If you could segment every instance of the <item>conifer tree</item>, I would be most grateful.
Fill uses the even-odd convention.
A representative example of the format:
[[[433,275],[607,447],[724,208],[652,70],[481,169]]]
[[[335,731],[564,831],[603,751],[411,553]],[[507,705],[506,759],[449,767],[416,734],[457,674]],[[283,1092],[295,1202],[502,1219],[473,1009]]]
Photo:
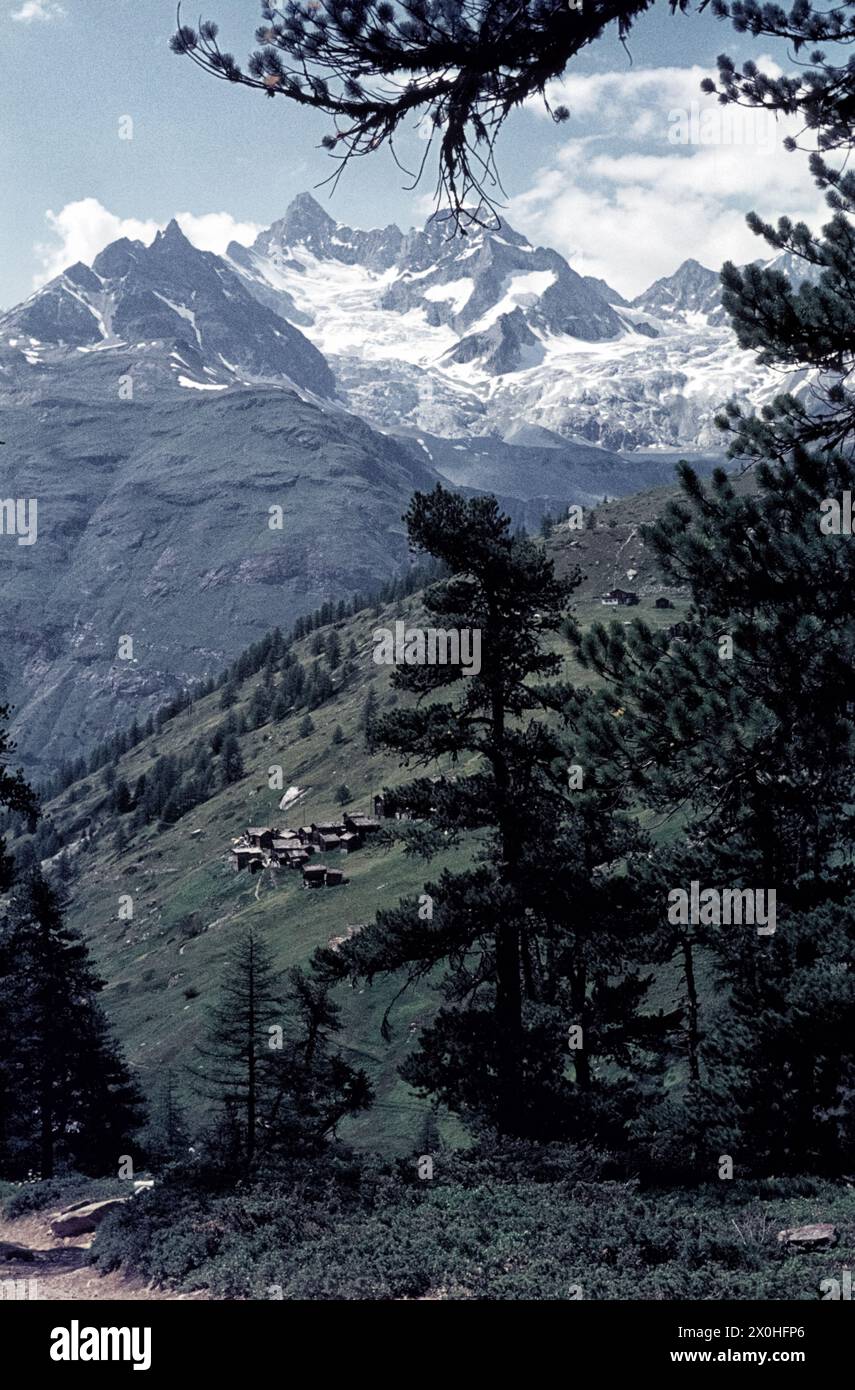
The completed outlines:
[[[60,1163],[94,1174],[115,1170],[143,1116],[140,1093],[110,1036],[97,996],[103,984],[92,969],[84,939],[63,921],[63,904],[56,890],[36,871],[14,888],[0,931],[0,1013],[3,1018],[0,1062],[3,1148],[0,1163],[13,1174],[35,1167],[43,1177],[51,1177]]]
[[[406,518],[411,546],[441,558],[451,575],[428,589],[423,600],[429,625],[480,634],[480,670],[461,677],[460,665],[399,665],[392,683],[417,697],[416,704],[375,718],[375,739],[424,773],[396,793],[421,821],[408,832],[411,849],[428,855],[478,828],[486,838],[478,863],[463,873],[446,872],[418,898],[408,898],[335,952],[318,953],[318,969],[365,978],[399,971],[405,983],[429,977],[437,966],[445,966],[444,1004],[403,1072],[411,1082],[458,1110],[496,1125],[505,1133],[550,1136],[570,1132],[581,1122],[591,1079],[591,1055],[629,1058],[635,1012],[646,984],[631,967],[625,891],[610,869],[642,846],[635,831],[595,792],[567,788],[568,743],[558,717],[565,693],[557,678],[563,659],[546,644],[561,623],[577,574],[559,582],[542,547],[512,533],[494,498],[463,499],[438,487],[431,494],[416,494]],[[441,758],[468,770],[429,776]]]
[[[8,705],[0,705],[0,806],[22,817],[33,828],[39,813],[38,799],[20,770],[11,773],[8,769],[8,761],[16,746],[9,738],[6,727],[10,712]],[[0,836],[0,892],[5,892],[11,885],[14,875],[14,866],[12,858],[6,851],[5,840]]]
[[[178,1098],[174,1072],[169,1067],[162,1080],[152,1108],[151,1121],[145,1135],[145,1147],[148,1158],[160,1167],[181,1159],[189,1146],[189,1136],[185,1115]]]
[[[834,213],[820,236],[783,218],[775,228],[750,217],[754,231],[804,264],[806,278],[797,284],[777,269],[724,267],[724,300],[741,343],[775,366],[813,372],[813,389],[807,397],[783,394],[757,415],[730,404],[719,423],[731,436],[731,454],[754,465],[747,481],[739,484],[720,468],[706,487],[686,464],[680,469],[682,495],[648,535],[665,577],[691,594],[691,609],[675,641],[637,622],[577,635],[580,654],[608,684],[602,694],[585,697],[582,717],[589,754],[617,780],[631,779],[652,809],[683,814],[683,852],[675,861],[684,877],[777,893],[777,931],[761,939],[738,927],[718,926],[703,933],[725,989],[710,1001],[698,1024],[699,1059],[687,1100],[711,1147],[739,1148],[764,1170],[850,1164],[855,1150],[845,1102],[855,1083],[855,980],[852,976],[855,824],[851,796],[855,752],[855,630],[851,611],[855,558],[845,523],[846,500],[855,490],[855,400],[848,383],[855,345],[853,294],[855,175],[835,172],[817,155],[811,165]],[[800,103],[814,115],[820,149],[851,148],[855,114],[840,93],[852,92],[851,66],[843,66],[832,83],[827,61],[813,75],[767,80],[747,67],[742,78],[722,59],[723,96],[790,110]],[[807,33],[813,10],[805,4],[785,21],[782,12],[741,5],[765,26],[791,23]],[[840,18],[815,21],[835,29]]]
[[[228,734],[224,739],[221,750],[220,759],[220,766],[221,782],[223,786],[228,786],[240,780],[244,775],[244,766],[240,746],[234,734]]]
[[[207,1041],[199,1048],[201,1066],[198,1072],[207,1094],[227,1121],[224,1128],[231,1151],[227,1158],[241,1169],[250,1169],[263,1159],[284,1151],[293,1154],[323,1143],[347,1114],[354,1114],[370,1105],[373,1092],[363,1071],[351,1068],[331,1044],[330,1034],[338,1028],[339,1012],[324,985],[293,970],[285,985],[276,974],[268,947],[252,928],[236,942],[228,956],[217,1002],[211,1014]]]
[[[210,1015],[207,1040],[199,1047],[200,1075],[208,1095],[232,1121],[238,1161],[249,1168],[254,1163],[258,1146],[260,1118],[270,1105],[273,1088],[269,1029],[281,1024],[281,997],[269,950],[256,931],[251,928],[237,939],[230,950],[221,981],[219,995]]]
[[[599,0],[569,4],[562,0],[412,0],[404,4],[367,0],[345,5],[338,0],[297,0],[283,8],[264,2],[255,38],[260,47],[251,55],[245,71],[219,43],[217,23],[206,19],[197,30],[183,24],[170,42],[174,52],[187,56],[218,78],[319,110],[334,118],[334,131],[322,142],[340,160],[368,153],[392,142],[401,125],[420,116],[428,135],[427,152],[438,146],[440,179],[455,210],[487,203],[497,180],[492,148],[508,113],[531,97],[543,97],[546,84],[561,74],[571,59],[611,28],[625,41],[637,17],[650,7],[652,0]],[[566,107],[547,108],[557,122],[568,118]],[[671,11],[687,9],[689,0],[670,0]]]

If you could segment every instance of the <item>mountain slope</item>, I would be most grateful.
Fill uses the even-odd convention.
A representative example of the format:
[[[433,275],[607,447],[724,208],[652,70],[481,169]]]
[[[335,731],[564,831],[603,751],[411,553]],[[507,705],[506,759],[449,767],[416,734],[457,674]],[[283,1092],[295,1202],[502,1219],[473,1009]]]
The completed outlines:
[[[20,389],[30,386],[28,369],[61,362],[63,355],[149,345],[149,357],[170,370],[182,387],[213,390],[248,376],[260,381],[283,381],[327,398],[335,393],[335,380],[321,353],[294,326],[249,294],[238,275],[220,258],[192,247],[174,220],[149,246],[122,238],[98,254],[91,269],[77,263],[0,320],[0,366],[9,374],[17,367]]]
[[[234,388],[212,396],[166,388],[122,405],[54,397],[4,410],[6,487],[12,495],[39,498],[38,542],[20,547],[8,536],[0,547],[0,620],[7,635],[2,695],[16,706],[13,731],[26,767],[46,769],[86,749],[97,738],[146,714],[190,681],[218,671],[252,639],[330,599],[365,591],[408,564],[402,517],[414,489],[432,486],[436,476],[424,461],[340,411],[327,411],[285,390]],[[107,369],[103,354],[100,362],[110,376],[127,363],[117,354]],[[120,655],[120,638],[133,638],[132,657]]]
[[[720,303],[721,285],[718,273],[703,266],[694,259],[688,259],[670,276],[659,279],[632,301],[631,307],[664,319],[686,322],[699,318],[709,325],[725,324],[727,320]]]
[[[304,733],[305,705],[295,705],[279,718],[258,711],[259,691],[280,689],[279,660],[242,661],[244,676],[230,679],[233,703],[218,689],[171,716],[159,730],[49,799],[45,809],[71,867],[70,914],[87,938],[106,981],[104,1003],[145,1089],[154,1095],[167,1067],[182,1090],[223,960],[236,934],[251,924],[263,934],[280,970],[308,960],[313,950],[438,877],[442,867],[469,863],[474,841],[428,865],[405,855],[400,844],[361,849],[347,857],[323,856],[351,880],[344,886],[307,892],[297,871],[234,872],[227,859],[232,841],[250,825],[304,825],[341,816],[337,790],[344,783],[351,794],[344,810],[371,810],[373,793],[408,778],[395,760],[366,748],[361,726],[366,697],[371,692],[382,710],[410,697],[390,690],[389,668],[373,664],[372,632],[397,620],[418,621],[419,593],[350,616],[291,644],[291,650],[310,675],[314,668],[330,676],[332,691],[311,709],[312,731]],[[414,1032],[430,1018],[437,999],[430,988],[411,991],[394,1006],[390,1041],[380,1035],[381,1020],[402,982],[380,980],[367,990],[338,991],[343,1010],[343,1040],[352,1059],[367,1067],[377,1087],[379,1104],[348,1131],[365,1148],[413,1149],[429,1108],[396,1075]],[[633,572],[642,603],[633,612],[658,628],[680,619],[686,596],[670,589],[674,609],[657,610],[654,599],[666,591],[637,531],[641,520],[652,520],[673,488],[598,507],[590,528],[580,532],[559,527],[548,544],[561,573],[579,563],[585,576],[574,606],[583,624],[612,614],[599,604],[600,593]],[[138,795],[141,776],[151,785],[166,762],[183,769],[184,782],[207,776],[209,784],[197,804],[176,819],[139,821],[134,806],[117,811],[114,790],[121,782]],[[237,727],[244,774],[224,787],[215,736],[227,726]],[[327,645],[333,630],[348,664],[330,664]],[[133,918],[117,918],[119,894],[132,894]],[[283,788],[301,789],[289,809],[280,810]],[[564,675],[579,682],[590,678],[570,661]],[[663,983],[655,1007],[668,1005],[667,983]],[[282,768],[278,786],[270,788],[270,768]],[[451,770],[439,762],[426,770],[431,775]],[[447,1138],[453,1131],[447,1118],[441,1122]]]

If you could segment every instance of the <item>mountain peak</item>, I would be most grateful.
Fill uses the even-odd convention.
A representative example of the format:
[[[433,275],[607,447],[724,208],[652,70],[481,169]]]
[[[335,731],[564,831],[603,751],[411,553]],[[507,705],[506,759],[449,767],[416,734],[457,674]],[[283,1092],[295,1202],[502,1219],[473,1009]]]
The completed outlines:
[[[685,318],[685,314],[702,313],[711,323],[723,321],[724,315],[721,306],[721,287],[719,273],[703,265],[694,258],[688,258],[670,275],[658,279],[646,290],[632,301],[632,308],[641,308],[655,315],[667,318]]]
[[[335,221],[309,192],[303,192],[295,197],[288,206],[283,217],[272,225],[269,231],[279,234],[284,244],[292,244],[296,242],[304,242],[310,245],[314,242],[327,238],[337,225]]]
[[[310,217],[325,224],[334,221],[313,195],[308,191],[304,191],[294,197],[286,210],[285,216],[298,215],[305,217]]]
[[[362,264],[377,271],[382,271],[395,264],[403,238],[399,229],[393,225],[368,231],[352,228],[338,223],[318,202],[311,193],[303,192],[293,199],[283,216],[258,236],[250,251],[255,255],[291,258],[292,250],[303,249],[316,256],[352,264]],[[245,266],[248,258],[239,253],[234,259]]]
[[[153,247],[162,246],[168,247],[191,246],[192,244],[183,232],[176,218],[173,217],[163,231],[158,231],[153,242]]]

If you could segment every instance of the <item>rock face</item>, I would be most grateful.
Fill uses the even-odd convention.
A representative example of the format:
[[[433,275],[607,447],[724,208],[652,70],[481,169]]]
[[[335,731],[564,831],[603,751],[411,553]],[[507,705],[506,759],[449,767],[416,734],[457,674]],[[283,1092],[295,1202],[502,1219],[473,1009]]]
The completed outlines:
[[[78,1204],[61,1213],[50,1222],[50,1230],[55,1236],[65,1238],[90,1233],[96,1230],[105,1216],[125,1203],[128,1198],[115,1198],[96,1202]]]
[[[583,278],[586,284],[595,290],[608,303],[616,307],[629,307],[629,302],[615,290],[603,279],[585,275]]]
[[[835,1245],[838,1239],[838,1233],[836,1227],[830,1223],[817,1223],[786,1229],[778,1233],[778,1242],[784,1245],[807,1249],[826,1248]]]
[[[597,289],[578,275],[558,253],[545,247],[532,247],[525,238],[506,226],[499,232],[475,228],[464,240],[453,235],[453,225],[448,217],[436,216],[421,233],[413,233],[405,242],[394,279],[381,298],[382,307],[401,313],[422,308],[431,324],[451,324],[457,332],[472,328],[484,332],[503,315],[517,314],[528,327],[593,342],[619,336],[625,325]]]
[[[121,238],[98,255],[91,269],[77,263],[22,305],[0,318],[0,344],[26,349],[32,338],[28,359],[32,365],[44,365],[54,348],[98,353],[115,346],[147,351],[147,359],[158,361],[187,389],[214,390],[245,378],[292,383],[325,398],[335,394],[335,380],[322,354],[295,327],[248,292],[238,274],[221,258],[195,249],[174,221],[148,246]]]
[[[329,260],[341,261],[342,265],[365,265],[370,270],[387,270],[397,262],[405,236],[394,224],[365,231],[339,225],[310,193],[301,193],[291,204],[285,216],[262,233],[255,244],[255,249],[266,255],[274,247],[305,246],[316,254]]]
[[[214,395],[184,391],[167,379],[155,379],[129,403],[110,401],[109,390],[118,375],[138,371],[133,353],[96,353],[62,373],[47,372],[41,398],[3,406],[4,495],[39,499],[37,544],[19,547],[12,536],[0,536],[0,623],[7,640],[0,656],[0,698],[15,705],[13,732],[23,764],[38,780],[66,757],[78,757],[98,739],[142,720],[189,683],[220,672],[226,662],[278,625],[287,632],[297,617],[327,601],[370,590],[408,564],[402,517],[413,491],[436,484],[428,459],[416,459],[402,446],[340,410],[325,411],[288,390],[237,387]],[[270,507],[281,507],[281,529],[271,529]],[[133,638],[133,652],[120,656],[121,635]]]
[[[543,359],[543,350],[540,342],[529,328],[521,309],[517,307],[512,313],[501,315],[492,326],[481,333],[473,333],[464,338],[447,355],[448,360],[460,363],[479,361],[484,369],[497,377],[518,370],[524,366],[534,366]]]
[[[658,280],[634,300],[631,307],[643,310],[660,318],[686,321],[690,315],[702,315],[709,324],[726,323],[726,316],[721,305],[721,285],[718,273],[703,266],[694,259],[687,259],[673,275]]]

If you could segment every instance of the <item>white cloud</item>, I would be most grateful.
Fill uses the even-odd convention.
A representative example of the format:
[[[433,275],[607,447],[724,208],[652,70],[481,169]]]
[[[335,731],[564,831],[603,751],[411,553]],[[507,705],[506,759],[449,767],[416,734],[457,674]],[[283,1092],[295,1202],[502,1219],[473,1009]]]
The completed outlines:
[[[63,17],[66,13],[63,7],[54,0],[24,0],[19,9],[10,12],[10,16],[13,21],[23,23],[48,22],[54,19]]]
[[[718,99],[700,93],[700,84],[707,77],[717,78],[716,69],[693,65],[686,67],[663,67],[616,70],[593,74],[569,74],[548,86],[547,95],[551,107],[566,105],[574,118],[595,113],[600,120],[616,119],[620,107],[620,121],[624,121],[626,107],[638,108],[646,105],[663,108],[686,106],[693,100],[715,105]],[[782,69],[770,56],[762,55],[756,59],[757,66],[771,77],[782,76]],[[532,98],[531,108],[547,117],[548,113],[539,98]]]
[[[699,90],[702,78],[712,74],[697,67],[640,69],[566,78],[549,92],[551,102],[569,106],[572,120],[562,129],[574,136],[536,173],[531,188],[511,201],[508,220],[532,239],[558,248],[580,273],[601,276],[627,295],[634,295],[690,257],[716,269],[728,258],[741,263],[773,253],[746,228],[744,215],[752,209],[771,222],[783,214],[820,226],[829,213],[809,174],[805,154],[784,151],[783,136],[796,131],[792,121],[774,123],[768,114],[725,108]],[[769,72],[780,71],[769,59],[758,59],[758,66]]]
[[[46,219],[53,240],[35,247],[40,267],[33,280],[38,287],[78,260],[89,264],[105,246],[123,236],[149,244],[164,224],[151,219],[121,218],[107,209],[95,198],[89,197],[66,204],[59,212],[47,211]],[[254,223],[237,221],[228,213],[216,212],[199,215],[181,211],[176,217],[185,234],[198,248],[222,254],[232,239],[248,246],[262,228]]]
[[[238,221],[226,212],[216,212],[197,215],[186,212],[179,212],[176,216],[180,226],[190,241],[200,249],[223,255],[230,241],[236,241],[244,245],[251,244],[263,228],[261,224]]]

